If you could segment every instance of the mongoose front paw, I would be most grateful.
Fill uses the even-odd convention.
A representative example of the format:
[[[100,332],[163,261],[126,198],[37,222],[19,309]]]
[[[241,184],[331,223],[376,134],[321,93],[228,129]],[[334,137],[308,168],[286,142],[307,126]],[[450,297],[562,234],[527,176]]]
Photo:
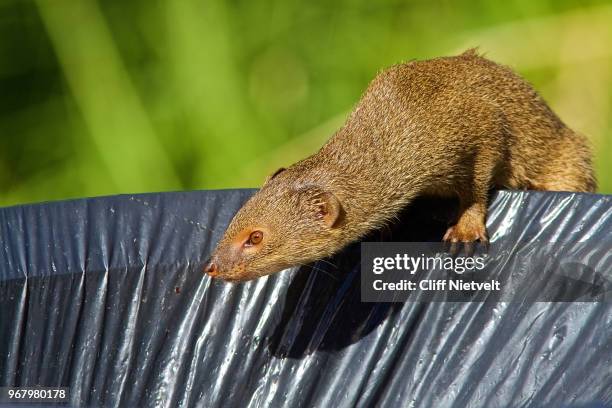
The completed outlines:
[[[488,247],[488,239],[485,225],[482,223],[459,223],[448,228],[443,238],[444,242],[450,243],[450,247],[449,251],[452,255],[456,255],[459,253],[461,246],[464,246],[466,255],[471,256],[475,250],[475,242],[478,241],[486,248]]]

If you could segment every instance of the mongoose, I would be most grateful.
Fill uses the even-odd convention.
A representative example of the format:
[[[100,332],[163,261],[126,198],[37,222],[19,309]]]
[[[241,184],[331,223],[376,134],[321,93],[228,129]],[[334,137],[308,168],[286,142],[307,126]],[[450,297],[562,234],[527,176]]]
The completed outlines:
[[[442,239],[454,243],[487,242],[485,225],[488,193],[491,188],[524,189],[591,192],[597,189],[587,139],[566,126],[531,86],[510,69],[478,55],[474,49],[460,55],[400,64],[380,72],[369,85],[345,123],[317,153],[270,175],[260,190],[237,212],[204,269],[209,275],[231,281],[244,281],[330,256],[351,242],[390,221],[414,198],[421,195],[457,196],[459,200],[459,217]]]

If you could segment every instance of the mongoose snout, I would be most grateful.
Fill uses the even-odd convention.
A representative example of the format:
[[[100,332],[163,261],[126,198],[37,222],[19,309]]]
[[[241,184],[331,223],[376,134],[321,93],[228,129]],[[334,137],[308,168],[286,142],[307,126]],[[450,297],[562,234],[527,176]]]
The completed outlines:
[[[487,242],[488,238],[485,226],[488,193],[491,188],[530,189],[566,191],[594,191],[596,187],[587,140],[564,124],[529,84],[508,68],[481,57],[472,49],[460,55],[399,64],[379,73],[370,84],[345,123],[317,153],[271,175],[261,188],[236,214],[205,268],[211,276],[231,281],[242,281],[277,272],[288,267],[306,264],[331,255],[371,231],[388,223],[412,200],[420,195],[453,196],[459,197],[459,216],[442,238],[452,243]]]

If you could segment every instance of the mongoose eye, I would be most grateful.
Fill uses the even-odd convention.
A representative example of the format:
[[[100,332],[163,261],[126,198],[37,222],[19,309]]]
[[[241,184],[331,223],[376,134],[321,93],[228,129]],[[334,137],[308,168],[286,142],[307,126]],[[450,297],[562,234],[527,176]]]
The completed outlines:
[[[263,239],[263,232],[261,231],[255,231],[250,234],[248,241],[244,245],[249,246],[260,244]]]

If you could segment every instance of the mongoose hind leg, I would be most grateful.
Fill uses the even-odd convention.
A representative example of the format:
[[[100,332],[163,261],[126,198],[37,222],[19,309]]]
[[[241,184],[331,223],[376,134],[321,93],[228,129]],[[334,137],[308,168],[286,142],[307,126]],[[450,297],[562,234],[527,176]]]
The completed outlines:
[[[530,188],[538,190],[557,191],[580,192],[595,192],[597,188],[596,179],[593,170],[593,166],[591,160],[591,153],[586,138],[566,128],[556,139],[560,139],[556,144],[554,153],[542,168],[533,169],[532,173],[536,176],[531,178],[528,183]]]
[[[581,173],[580,169],[576,170],[570,169],[573,173],[568,171],[562,172],[551,172],[542,176],[537,180],[531,182],[529,187],[536,190],[551,191],[582,192],[589,192],[594,193],[597,187],[595,179],[592,173],[585,171]]]

